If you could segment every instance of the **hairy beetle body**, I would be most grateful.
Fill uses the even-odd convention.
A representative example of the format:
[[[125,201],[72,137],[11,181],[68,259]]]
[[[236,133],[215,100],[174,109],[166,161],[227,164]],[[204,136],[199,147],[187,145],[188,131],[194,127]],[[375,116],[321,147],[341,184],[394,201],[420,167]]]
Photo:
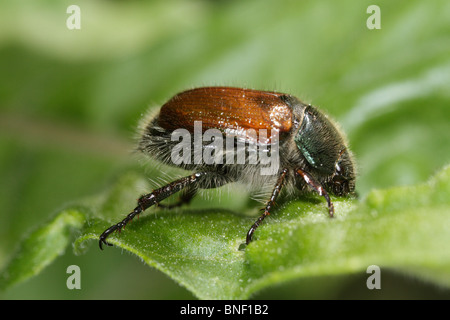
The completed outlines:
[[[162,106],[159,113],[153,118],[144,120],[138,146],[138,150],[161,162],[195,172],[192,175],[175,181],[140,198],[137,207],[122,222],[107,229],[100,237],[100,248],[106,241],[106,237],[112,232],[121,228],[136,215],[156,203],[181,190],[185,190],[184,202],[188,202],[198,189],[216,188],[233,182],[244,183],[254,191],[271,185],[272,191],[263,214],[249,230],[246,241],[247,245],[252,239],[253,233],[270,211],[282,188],[307,192],[315,191],[326,199],[330,216],[334,215],[334,208],[327,192],[340,196],[345,196],[354,192],[356,175],[354,160],[345,138],[334,122],[313,106],[305,104],[293,96],[281,93],[228,87],[205,87],[185,91],[175,96]],[[271,169],[263,173],[258,170],[267,167]],[[266,160],[271,159],[270,166]],[[181,147],[180,136],[183,143]]]

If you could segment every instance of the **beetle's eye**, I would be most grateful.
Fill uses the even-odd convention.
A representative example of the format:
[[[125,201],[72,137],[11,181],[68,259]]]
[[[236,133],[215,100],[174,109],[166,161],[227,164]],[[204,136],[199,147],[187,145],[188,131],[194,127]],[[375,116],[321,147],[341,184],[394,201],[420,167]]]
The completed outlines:
[[[335,170],[335,174],[341,174],[341,169],[339,160],[337,163],[336,161]]]
[[[335,163],[335,170],[333,176],[333,180],[337,181],[337,179],[341,179],[348,180],[352,179],[354,174],[353,170],[353,166],[350,160],[348,152],[346,148],[345,148],[339,153],[339,157]]]
[[[335,164],[335,171],[331,178],[330,185],[331,188],[336,195],[342,195],[347,194],[354,191],[355,186],[354,181],[354,169],[353,164],[350,160],[350,156],[347,150],[345,149],[340,152],[339,157]]]
[[[348,178],[346,173],[344,169],[343,171],[342,161],[337,161],[335,165],[335,170],[334,177],[336,177],[332,180],[345,180]]]

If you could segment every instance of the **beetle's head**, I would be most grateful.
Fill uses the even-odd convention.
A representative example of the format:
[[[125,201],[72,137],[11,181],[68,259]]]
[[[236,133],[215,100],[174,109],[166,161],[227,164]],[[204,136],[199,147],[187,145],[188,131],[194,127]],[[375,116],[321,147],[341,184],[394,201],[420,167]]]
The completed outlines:
[[[351,152],[347,147],[344,136],[335,124],[326,116],[310,105],[305,108],[299,130],[294,139],[298,148],[306,160],[318,173],[327,188],[336,195],[341,196],[354,192],[355,188],[355,167]]]
[[[334,167],[334,172],[331,177],[327,184],[334,194],[340,196],[345,195],[350,193],[354,193],[355,189],[355,172],[354,163],[351,155],[347,148],[341,151],[337,160]]]

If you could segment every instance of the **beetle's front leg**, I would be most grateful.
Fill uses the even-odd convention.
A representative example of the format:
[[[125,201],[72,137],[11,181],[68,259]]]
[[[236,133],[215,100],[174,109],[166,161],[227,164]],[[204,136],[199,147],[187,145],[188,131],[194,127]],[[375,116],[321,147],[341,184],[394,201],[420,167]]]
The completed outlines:
[[[329,213],[330,217],[334,217],[334,206],[330,199],[330,198],[327,192],[324,187],[309,174],[301,169],[297,169],[295,172],[297,176],[299,176],[303,178],[303,179],[306,183],[308,185],[314,190],[321,196],[322,196],[326,199],[328,206]]]

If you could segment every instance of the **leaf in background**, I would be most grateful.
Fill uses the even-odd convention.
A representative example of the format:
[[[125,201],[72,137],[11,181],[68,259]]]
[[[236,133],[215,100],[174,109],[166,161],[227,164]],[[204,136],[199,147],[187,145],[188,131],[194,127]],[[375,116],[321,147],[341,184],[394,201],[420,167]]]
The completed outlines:
[[[129,167],[123,163],[129,149],[119,141],[129,141],[139,117],[150,106],[157,107],[173,94],[190,87],[204,85],[231,85],[285,91],[320,107],[342,123],[359,163],[358,191],[364,196],[376,189],[420,184],[450,160],[449,112],[448,112],[450,4],[447,0],[396,2],[381,0],[382,30],[368,30],[366,25],[368,1],[242,1],[212,2],[204,1],[98,2],[87,0],[78,1],[82,11],[82,30],[72,32],[65,27],[66,9],[73,2],[37,0],[32,2],[0,1],[0,174],[2,178],[0,188],[0,268],[4,267],[14,253],[16,243],[55,213],[69,207],[68,202],[97,193]],[[79,258],[67,253],[38,277],[15,290],[11,290],[4,296],[41,298],[46,296],[76,298],[104,297],[106,292],[113,298],[170,298],[189,293],[156,272],[143,268],[137,273],[135,260],[117,250],[102,253],[92,250]],[[136,194],[147,192],[148,185],[145,181],[127,196],[119,180],[116,193],[124,198],[104,204],[101,196],[85,207],[94,210],[99,229],[120,217],[134,205]],[[93,288],[70,294],[55,275],[74,261],[86,261],[84,276],[96,275],[88,282]],[[237,219],[247,217],[236,213],[249,214],[244,197],[240,196],[219,209],[217,203],[200,200],[187,213],[202,208],[204,214],[232,213]],[[319,286],[312,277],[310,287],[297,286],[288,297],[308,296]],[[124,282],[119,290],[111,285],[111,279],[131,278],[130,273],[136,278],[136,284]],[[393,292],[411,298],[411,291],[422,294],[424,288],[420,286]],[[343,287],[322,290],[320,298],[342,294]],[[269,221],[287,216],[281,208]],[[154,290],[143,288],[142,281],[148,281]],[[294,201],[290,216],[298,210]],[[264,280],[257,280],[254,286],[263,286]],[[92,218],[91,214],[78,208],[79,212]],[[269,231],[271,224],[267,223],[262,233]],[[307,208],[299,202],[300,211]],[[322,207],[316,211],[322,218]],[[254,221],[248,217],[244,225]]]

